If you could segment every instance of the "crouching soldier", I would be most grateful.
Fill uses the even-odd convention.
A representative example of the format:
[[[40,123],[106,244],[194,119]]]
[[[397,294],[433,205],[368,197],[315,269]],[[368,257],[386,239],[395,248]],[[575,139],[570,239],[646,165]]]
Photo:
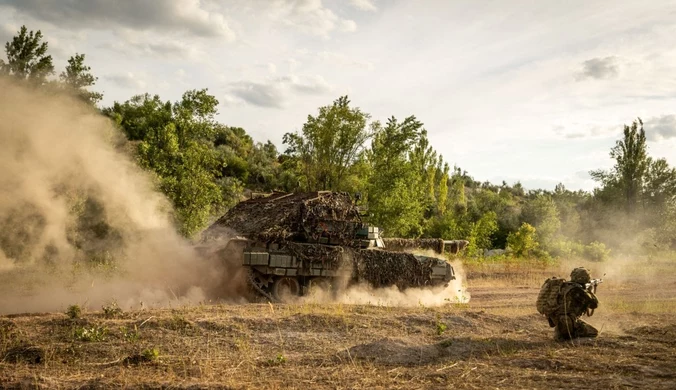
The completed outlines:
[[[590,317],[598,306],[598,301],[590,286],[597,284],[592,282],[590,272],[584,268],[575,268],[571,273],[569,282],[558,278],[549,278],[543,286],[538,297],[537,306],[539,312],[547,317],[550,326],[555,328],[555,340],[560,341],[581,337],[594,337],[598,336],[598,330],[580,319],[583,313]]]
[[[593,310],[598,307],[598,300],[595,295],[584,287],[591,282],[591,276],[589,271],[584,268],[576,268],[571,273],[570,278],[570,282],[565,283],[561,291],[561,304],[558,310],[549,318],[550,324],[555,327],[555,339],[561,341],[581,337],[594,337],[598,336],[598,330],[580,319],[583,314],[590,316],[593,314]]]

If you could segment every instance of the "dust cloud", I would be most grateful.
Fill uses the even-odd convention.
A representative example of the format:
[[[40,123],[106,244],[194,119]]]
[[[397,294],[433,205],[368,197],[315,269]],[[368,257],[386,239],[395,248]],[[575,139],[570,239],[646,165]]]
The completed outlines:
[[[227,269],[221,261],[203,259],[191,243],[179,236],[173,226],[170,203],[154,188],[152,178],[137,167],[129,153],[132,147],[107,119],[88,106],[55,92],[30,89],[0,77],[0,314],[25,312],[62,310],[69,305],[78,304],[97,310],[114,299],[123,308],[151,307],[200,302],[228,291]]]
[[[315,303],[326,303],[331,302],[349,304],[404,307],[433,307],[459,303],[469,303],[471,297],[464,284],[465,276],[461,261],[451,263],[457,278],[449,282],[447,287],[441,286],[421,288],[409,288],[401,291],[397,286],[374,288],[367,284],[361,284],[350,286],[344,289],[339,289],[334,294],[331,290],[321,289],[313,289],[309,296],[301,298],[300,302]],[[432,252],[416,252],[416,254],[423,254],[427,256],[442,258]]]

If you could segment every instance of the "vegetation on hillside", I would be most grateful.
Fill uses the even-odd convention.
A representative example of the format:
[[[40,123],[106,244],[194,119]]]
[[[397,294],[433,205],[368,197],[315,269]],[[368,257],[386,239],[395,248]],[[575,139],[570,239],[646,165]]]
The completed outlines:
[[[22,27],[16,36],[5,45],[6,60],[0,60],[0,74],[26,83],[35,88],[49,88],[62,93],[73,94],[109,117],[124,134],[140,166],[153,174],[158,188],[173,203],[177,229],[187,237],[194,237],[215,218],[241,199],[245,191],[302,191],[329,190],[359,193],[370,214],[370,222],[382,227],[388,236],[417,237],[434,237],[469,240],[468,256],[483,256],[485,249],[506,248],[514,257],[580,257],[603,261],[611,250],[622,253],[646,252],[676,249],[676,170],[664,159],[653,159],[649,153],[642,121],[638,119],[618,133],[617,143],[609,153],[614,165],[609,171],[599,170],[589,172],[599,185],[591,192],[567,190],[561,183],[553,190],[525,190],[521,184],[478,182],[459,167],[449,167],[440,152],[431,146],[424,124],[413,115],[402,119],[391,117],[381,122],[342,96],[308,116],[300,131],[283,135],[284,150],[280,152],[273,143],[253,140],[244,129],[225,125],[216,120],[219,102],[207,89],[188,90],[175,103],[147,93],[107,107],[97,107],[103,95],[90,89],[97,83],[82,53],[71,57],[64,72],[56,79],[48,45],[40,31],[34,32]],[[8,241],[0,232],[0,248]]]

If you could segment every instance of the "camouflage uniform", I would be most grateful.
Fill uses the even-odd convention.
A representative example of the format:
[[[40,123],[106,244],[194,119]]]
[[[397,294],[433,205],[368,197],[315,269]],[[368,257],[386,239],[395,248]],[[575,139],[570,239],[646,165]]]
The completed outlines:
[[[592,280],[588,270],[581,268],[575,268],[571,274],[571,281],[564,284],[560,297],[561,301],[560,308],[548,318],[550,326],[555,327],[555,334],[554,338],[559,341],[582,337],[596,337],[598,334],[598,330],[580,319],[580,316],[598,307],[598,301],[596,297],[592,292],[585,289],[584,285]]]

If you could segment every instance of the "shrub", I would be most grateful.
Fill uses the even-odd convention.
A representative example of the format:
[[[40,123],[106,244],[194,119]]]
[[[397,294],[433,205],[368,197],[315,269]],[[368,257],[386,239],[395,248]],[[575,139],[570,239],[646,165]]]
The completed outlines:
[[[73,338],[76,340],[86,342],[94,342],[105,341],[107,333],[107,328],[103,327],[95,326],[90,327],[78,327],[74,328],[73,333]]]
[[[122,310],[118,305],[116,301],[114,301],[110,304],[102,307],[103,312],[105,317],[108,318],[113,318],[118,316],[122,314],[123,312]]]
[[[524,222],[517,231],[509,234],[507,239],[508,249],[517,257],[529,257],[538,246],[538,243],[536,237],[536,229],[531,225]]]
[[[284,364],[286,361],[286,359],[282,353],[278,353],[274,359],[268,359],[267,364],[271,366]]]
[[[605,244],[595,241],[588,244],[585,248],[584,252],[587,259],[594,261],[603,261],[607,260],[610,254],[610,249],[606,248]]]
[[[444,323],[438,320],[437,321],[436,326],[436,330],[438,335],[442,335],[447,329],[447,325]]]
[[[122,328],[122,334],[124,338],[127,342],[133,343],[137,342],[140,338],[140,333],[136,325],[135,324],[133,329],[129,329],[125,327]]]
[[[141,355],[142,355],[145,361],[151,362],[157,360],[159,356],[159,351],[156,347],[151,349],[147,349],[143,351]]]
[[[79,305],[72,305],[70,306],[69,306],[66,312],[66,314],[69,318],[74,319],[80,318],[82,311]]]
[[[585,249],[584,245],[578,242],[561,240],[553,243],[549,249],[549,251],[554,257],[567,258],[583,258]]]

